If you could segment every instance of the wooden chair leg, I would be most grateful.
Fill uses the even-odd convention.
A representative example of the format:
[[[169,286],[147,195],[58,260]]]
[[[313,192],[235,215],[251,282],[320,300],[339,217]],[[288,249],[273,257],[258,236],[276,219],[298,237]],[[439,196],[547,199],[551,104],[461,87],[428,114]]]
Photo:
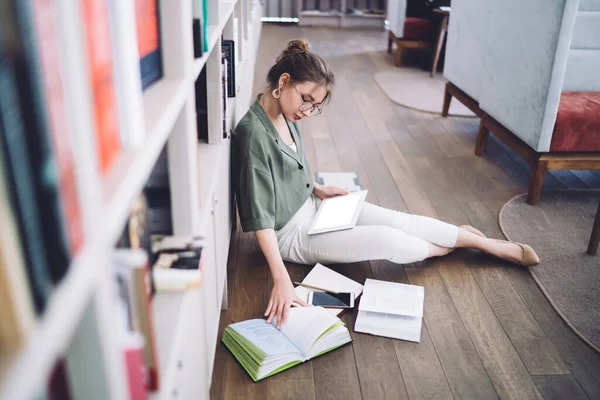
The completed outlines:
[[[489,135],[489,131],[485,125],[485,116],[483,116],[480,121],[480,123],[477,138],[476,137],[475,155],[480,156],[482,155],[484,151],[488,141]]]
[[[445,87],[443,105],[442,113],[442,117],[447,117],[448,115],[450,104],[452,98],[452,94],[449,92],[448,88],[448,84],[446,84]]]
[[[448,15],[444,15],[441,22],[439,29],[435,46],[430,77],[435,77],[437,71],[437,67],[441,50],[446,33],[448,20]]]
[[[390,54],[391,54],[393,42],[391,35],[391,32],[390,35],[388,37],[388,42],[387,53]]]
[[[587,251],[591,255],[596,255],[600,244],[600,204],[599,202],[598,210],[596,215],[594,224]]]
[[[396,44],[395,60],[394,62],[395,66],[400,66],[401,64],[402,57],[403,51],[403,47],[398,41]]]
[[[548,165],[548,161],[540,158],[532,164],[532,172],[529,189],[527,201],[528,204],[533,205],[537,204],[541,190],[543,182]]]

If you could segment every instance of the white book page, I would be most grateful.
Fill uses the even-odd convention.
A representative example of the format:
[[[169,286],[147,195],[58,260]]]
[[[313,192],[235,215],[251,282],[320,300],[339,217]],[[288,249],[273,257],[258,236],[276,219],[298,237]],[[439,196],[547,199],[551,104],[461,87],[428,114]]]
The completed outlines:
[[[422,317],[423,313],[424,287],[419,286],[388,282],[371,279],[367,279],[365,283],[363,296],[358,310],[418,317]]]
[[[229,326],[239,333],[263,351],[268,356],[296,353],[302,356],[302,352],[284,335],[271,324],[269,324],[263,319],[254,319],[233,324]]]
[[[341,292],[353,292],[356,298],[361,295],[363,289],[363,285],[326,267],[319,263],[317,264],[304,279],[302,283],[332,291]],[[308,294],[314,290],[300,286],[295,288],[295,290],[297,295],[306,302],[308,299]]]
[[[405,340],[420,342],[420,338],[422,325],[422,318],[399,315],[378,313],[363,311],[359,311],[356,319],[355,328],[356,332],[370,333],[375,335],[395,338]]]
[[[281,333],[302,352],[303,356],[307,357],[310,348],[320,335],[338,321],[338,318],[322,307],[298,307],[289,309],[287,321],[281,325]],[[276,327],[277,319],[277,315],[271,323]]]
[[[312,229],[316,230],[333,228],[348,225],[352,223],[356,210],[360,203],[362,192],[356,192],[343,196],[338,196],[326,199],[321,203],[319,211],[318,219],[316,220]]]

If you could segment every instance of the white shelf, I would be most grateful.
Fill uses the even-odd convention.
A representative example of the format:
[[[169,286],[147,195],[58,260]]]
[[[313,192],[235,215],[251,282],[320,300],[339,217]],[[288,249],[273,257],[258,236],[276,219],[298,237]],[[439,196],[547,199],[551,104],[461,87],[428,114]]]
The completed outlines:
[[[209,144],[205,142],[200,142],[198,148],[198,166],[199,189],[201,194],[200,203],[200,208],[203,213],[206,209],[214,192],[214,185],[218,175],[217,170],[221,165],[220,161],[229,147],[228,145],[230,139],[224,139],[220,144]]]
[[[171,386],[168,381],[168,377],[172,375],[171,371],[174,361],[175,348],[177,344],[178,328],[182,325],[181,321],[184,301],[189,292],[173,293],[163,293],[159,292],[154,295],[153,304],[154,319],[156,338],[156,345],[158,352],[158,360],[159,366],[163,379],[161,383],[162,388]],[[150,396],[152,398],[159,399],[161,394],[166,391],[162,390]]]
[[[186,80],[172,80],[164,79],[156,83],[145,92],[143,101],[144,107],[146,138],[142,145],[138,148],[124,151],[119,157],[104,182],[105,215],[107,226],[107,240],[111,243],[115,243],[121,233],[128,212],[135,199],[139,194],[171,132],[177,118],[182,109],[188,88]]]
[[[236,4],[238,0],[231,2],[224,2],[219,4],[219,25],[209,25],[208,28],[209,33],[208,36],[208,51],[203,52],[203,56],[194,60],[194,79],[197,79],[201,72],[215,46],[220,35],[227,22],[233,13]]]
[[[38,395],[35,391],[44,386],[46,377],[54,365],[56,359],[64,353],[84,310],[88,305],[94,290],[102,266],[97,266],[94,260],[98,260],[98,251],[89,246],[82,249],[78,256],[74,259],[66,276],[54,290],[50,298],[43,316],[40,318],[17,357],[10,362],[10,368],[2,378],[2,384],[0,388],[0,399],[29,399]],[[23,377],[27,377],[27,384],[23,385]]]
[[[209,56],[214,48],[218,39],[220,35],[221,30],[218,29],[218,27],[213,25],[208,27],[209,32],[208,47],[208,52],[203,52],[203,56],[201,58],[195,59],[194,64],[194,79],[197,79],[207,61]]]

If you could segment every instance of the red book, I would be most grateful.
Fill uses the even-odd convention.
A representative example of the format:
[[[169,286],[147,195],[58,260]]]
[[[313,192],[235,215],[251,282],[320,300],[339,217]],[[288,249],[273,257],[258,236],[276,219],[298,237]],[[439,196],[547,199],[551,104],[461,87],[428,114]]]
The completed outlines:
[[[148,378],[144,376],[145,368],[144,369],[143,356],[144,340],[141,334],[130,333],[127,341],[124,345],[124,354],[127,372],[128,382],[129,386],[130,400],[147,400],[147,392],[145,386],[145,382]]]
[[[70,252],[73,256],[81,248],[83,241],[83,233],[75,175],[73,156],[66,119],[60,63],[58,57],[59,53],[52,0],[36,0],[33,7],[36,29],[45,96],[45,102],[47,107],[54,154],[58,169],[62,213],[69,241]]]
[[[100,162],[100,168],[103,175],[107,175],[116,158],[121,150],[118,122],[118,111],[115,92],[108,8],[107,2],[103,0],[87,0],[83,3],[86,33],[90,80],[93,95],[97,145]]]

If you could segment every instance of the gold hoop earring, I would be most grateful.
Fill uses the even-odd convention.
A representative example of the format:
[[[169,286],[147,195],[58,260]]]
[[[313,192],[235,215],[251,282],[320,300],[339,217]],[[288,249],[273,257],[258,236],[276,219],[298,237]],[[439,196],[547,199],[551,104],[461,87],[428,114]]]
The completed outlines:
[[[275,99],[278,99],[281,95],[281,89],[279,88],[272,90],[272,94]]]

